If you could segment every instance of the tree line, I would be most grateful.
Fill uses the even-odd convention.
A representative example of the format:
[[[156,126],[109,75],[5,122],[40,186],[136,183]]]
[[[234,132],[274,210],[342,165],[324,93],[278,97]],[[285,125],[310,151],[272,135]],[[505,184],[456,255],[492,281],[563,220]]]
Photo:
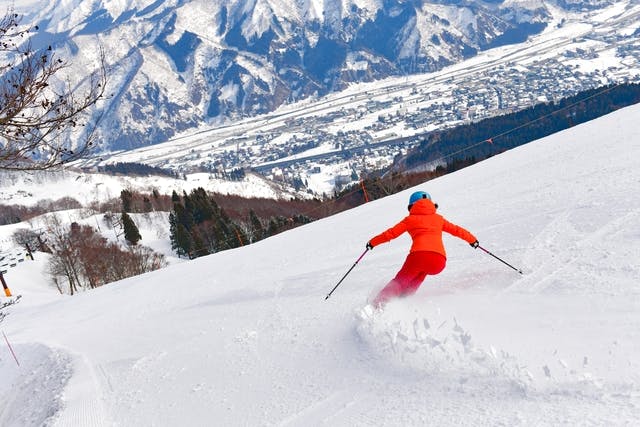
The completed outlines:
[[[103,173],[113,175],[117,175],[119,174],[129,176],[165,176],[174,178],[178,178],[179,174],[170,170],[144,164],[133,162],[117,162],[117,163],[98,166],[96,171]]]
[[[311,218],[294,209],[295,213],[286,216],[273,213],[277,211],[288,211],[282,206],[291,205],[291,201],[278,201],[267,199],[247,199],[237,196],[212,195],[200,186],[189,193],[184,192],[180,197],[174,190],[172,197],[174,204],[169,216],[170,238],[172,247],[178,255],[193,258],[253,243],[301,224],[312,222]],[[216,200],[221,199],[232,213],[232,217]],[[265,203],[255,211],[261,202]]]
[[[470,158],[480,161],[499,153],[599,117],[624,107],[640,102],[640,84],[625,83],[588,90],[556,102],[542,103],[520,111],[432,133],[406,155],[394,163],[393,170],[411,170],[433,161],[445,160],[450,161],[458,161]],[[451,153],[457,152],[462,154],[450,157]],[[472,148],[467,148],[476,143],[482,143]]]
[[[48,199],[39,200],[34,206],[27,206],[15,204],[5,205],[0,203],[0,226],[5,225],[19,223],[50,212],[72,209],[79,209],[83,207],[81,203],[72,197],[67,196],[62,198],[54,200]]]

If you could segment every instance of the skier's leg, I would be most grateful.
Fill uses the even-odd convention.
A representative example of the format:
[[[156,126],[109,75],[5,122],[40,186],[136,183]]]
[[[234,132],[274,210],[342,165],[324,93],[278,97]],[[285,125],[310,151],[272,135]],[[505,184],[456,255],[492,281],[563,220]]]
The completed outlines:
[[[372,303],[376,306],[382,306],[390,299],[415,293],[422,283],[427,275],[434,275],[439,273],[444,269],[446,262],[446,258],[439,253],[426,251],[417,251],[409,254],[405,260],[403,265],[396,275],[378,294]]]
[[[419,252],[415,252],[413,257],[415,265],[419,265],[419,271],[412,277],[406,281],[406,285],[403,291],[403,296],[413,295],[419,288],[425,279],[427,275],[435,275],[441,272],[444,268],[446,264],[446,258],[438,253],[427,251],[421,251]]]
[[[424,270],[427,275],[434,275],[438,274],[445,268],[446,264],[446,257],[439,253],[426,251],[422,253],[422,262],[424,266]]]
[[[387,303],[389,300],[400,295],[401,291],[401,287],[399,282],[394,279],[392,279],[377,295],[373,301],[373,306],[380,307]]]
[[[402,296],[408,296],[414,294],[422,284],[427,275],[425,272],[419,272],[416,276],[409,280],[407,284],[403,290]]]
[[[405,260],[403,265],[394,278],[380,292],[374,300],[374,305],[380,306],[387,302],[389,299],[405,295],[410,284],[416,275],[420,274],[418,258],[414,253],[410,253]]]

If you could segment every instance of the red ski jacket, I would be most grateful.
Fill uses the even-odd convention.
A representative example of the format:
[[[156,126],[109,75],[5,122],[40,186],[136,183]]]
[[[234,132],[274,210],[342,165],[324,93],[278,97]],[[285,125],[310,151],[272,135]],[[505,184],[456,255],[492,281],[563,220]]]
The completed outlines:
[[[410,252],[425,251],[429,251],[439,253],[446,257],[446,254],[442,238],[442,230],[462,239],[469,243],[473,243],[477,240],[474,235],[465,229],[449,222],[440,215],[436,213],[436,208],[433,202],[428,199],[420,199],[410,208],[410,214],[393,227],[374,237],[370,240],[370,244],[374,247],[378,245],[389,241],[396,238],[405,232],[409,233],[413,241]]]

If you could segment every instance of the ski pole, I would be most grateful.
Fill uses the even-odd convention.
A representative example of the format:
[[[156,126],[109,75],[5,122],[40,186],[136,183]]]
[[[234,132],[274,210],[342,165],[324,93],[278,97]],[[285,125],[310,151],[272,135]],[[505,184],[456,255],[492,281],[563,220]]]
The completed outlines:
[[[326,301],[347,276],[353,269],[369,250],[369,248],[367,248],[351,267],[340,280],[334,287],[327,295],[325,298]]]
[[[521,274],[523,274],[524,273],[520,270],[511,265],[495,255],[481,246],[478,245],[478,248],[485,252],[493,257],[511,268]]]

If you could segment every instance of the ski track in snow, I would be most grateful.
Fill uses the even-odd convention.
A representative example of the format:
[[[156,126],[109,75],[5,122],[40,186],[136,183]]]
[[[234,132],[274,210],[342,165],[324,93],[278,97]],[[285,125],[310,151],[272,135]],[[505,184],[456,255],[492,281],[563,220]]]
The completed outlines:
[[[64,394],[64,400],[75,402],[67,411],[61,411],[55,422],[55,427],[74,427],[78,426],[95,427],[99,427],[112,425],[109,421],[109,417],[103,406],[102,386],[98,381],[92,367],[91,363],[84,358],[78,357],[74,362],[74,366],[73,375],[66,386]]]
[[[607,272],[607,258],[614,254],[610,248],[617,246],[617,242],[611,243],[607,236],[616,239],[630,227],[636,226],[640,228],[640,210],[635,210],[620,217],[615,218],[605,223],[590,233],[580,234],[576,229],[575,225],[570,219],[572,212],[568,212],[557,217],[537,236],[537,240],[542,241],[536,250],[530,251],[529,258],[544,259],[549,261],[522,280],[516,284],[519,289],[527,288],[531,292],[541,292],[550,287],[554,291],[558,290],[557,282],[562,282],[562,287],[573,288],[584,288],[585,283],[570,283],[570,280],[575,280],[574,270],[593,271],[593,267],[598,267]],[[575,234],[574,245],[570,251],[560,249],[562,242],[556,243],[558,236],[569,233]],[[583,266],[585,259],[591,259],[585,253],[594,251],[601,252],[602,265],[593,265]],[[607,283],[598,282],[593,284],[592,291],[602,290],[602,286]]]

